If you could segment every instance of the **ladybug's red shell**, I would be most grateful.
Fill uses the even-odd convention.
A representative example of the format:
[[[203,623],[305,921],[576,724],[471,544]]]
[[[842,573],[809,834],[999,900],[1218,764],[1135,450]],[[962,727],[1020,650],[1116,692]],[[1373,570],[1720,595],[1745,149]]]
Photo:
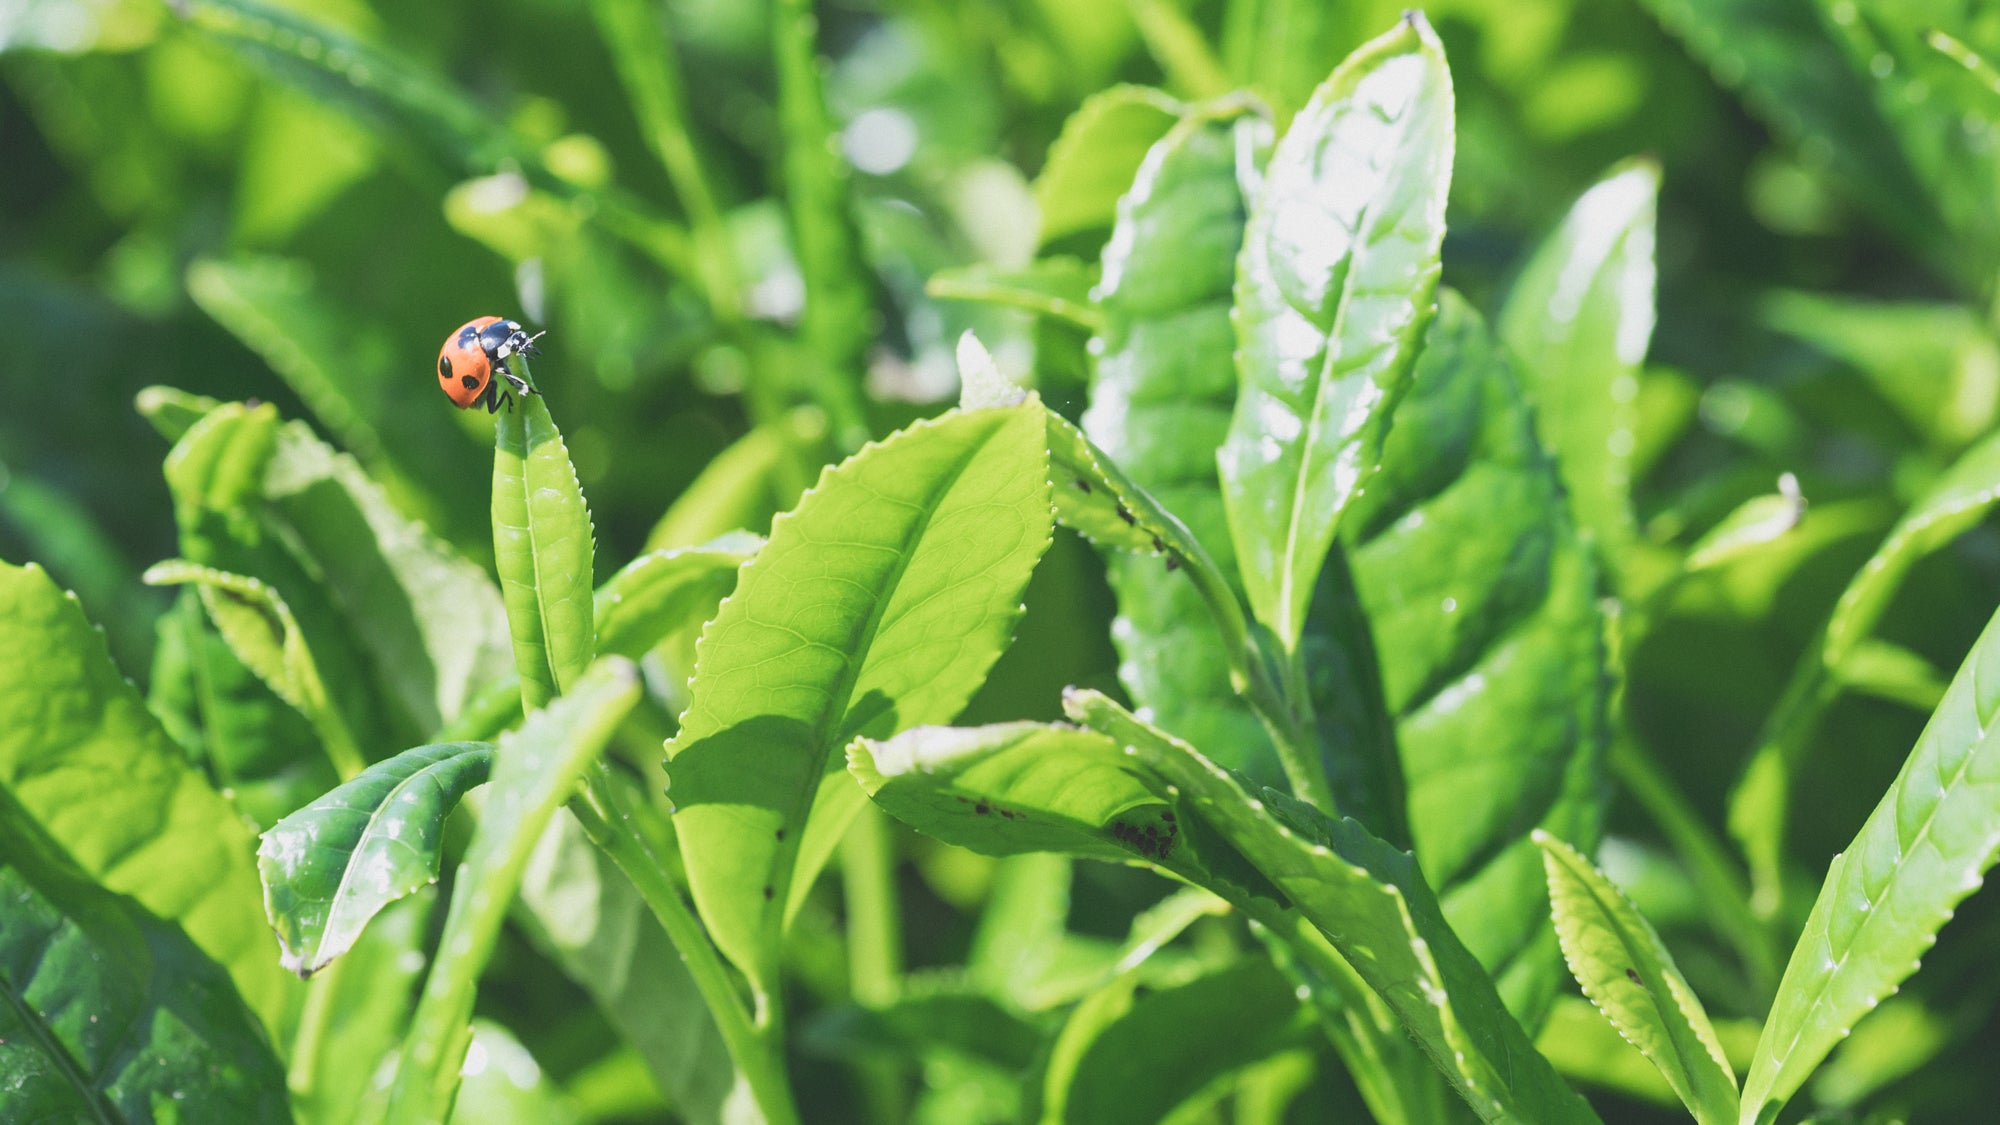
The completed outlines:
[[[480,342],[480,331],[502,319],[496,316],[486,316],[469,321],[449,336],[441,347],[438,363],[440,387],[459,408],[469,408],[478,403],[487,390],[493,376],[491,360]]]

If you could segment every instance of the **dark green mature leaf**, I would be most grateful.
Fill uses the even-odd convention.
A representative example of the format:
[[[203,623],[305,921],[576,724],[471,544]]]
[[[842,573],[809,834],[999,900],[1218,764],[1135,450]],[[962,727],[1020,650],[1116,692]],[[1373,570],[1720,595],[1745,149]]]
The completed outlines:
[[[563,696],[531,714],[519,730],[503,735],[496,749],[491,787],[475,834],[455,883],[452,901],[433,967],[398,1066],[387,1117],[391,1123],[442,1122],[448,1114],[470,1037],[469,1024],[477,985],[538,840],[585,771],[639,698],[638,670],[627,660],[613,656],[592,665]]]
[[[1980,524],[2000,501],[2000,435],[1993,435],[1968,450],[1903,516],[1840,597],[1828,623],[1823,653],[1826,666],[1838,669],[1868,636],[1914,564]]]
[[[1043,245],[1112,225],[1117,205],[1150,147],[1171,129],[1184,109],[1176,100],[1153,88],[1121,84],[1091,95],[1066,121],[1033,187],[1041,213],[1040,241]]]
[[[1412,12],[1397,27],[1352,54],[1318,90],[1278,143],[1251,211],[1237,289],[1240,393],[1226,440],[1218,453],[1228,517],[1251,606],[1288,652],[1298,649],[1311,596],[1345,508],[1377,464],[1390,413],[1404,392],[1432,311],[1453,149],[1452,84],[1441,47],[1422,14]]]
[[[10,1121],[150,1121],[156,1119],[281,1122],[291,1120],[284,1069],[226,973],[200,951],[182,930],[92,881],[37,829],[28,811],[0,789],[0,949],[0,1103]]]
[[[258,907],[251,835],[233,809],[194,771],[111,661],[104,643],[73,599],[61,592],[39,567],[0,564],[0,619],[8,622],[7,643],[0,646],[0,785],[81,868],[111,891],[130,895],[159,918],[179,924],[196,945],[228,971],[240,994],[279,1042],[288,1037],[301,993],[272,957]]]
[[[1253,958],[1174,986],[1137,994],[1137,977],[1127,974],[1078,1006],[1071,1022],[1056,1039],[1045,1078],[1043,1121],[1142,1125],[1165,1120],[1176,1109],[1236,1071],[1296,1043],[1306,1025],[1292,986],[1266,959]]]
[[[1595,841],[1602,812],[1601,774],[1609,690],[1595,570],[1567,515],[1555,467],[1540,446],[1508,362],[1475,312],[1447,290],[1407,397],[1385,446],[1381,471],[1352,508],[1343,540],[1358,600],[1376,637],[1383,696],[1395,721],[1416,855],[1443,898],[1447,916],[1497,978],[1515,1011],[1533,1025],[1562,977],[1548,918],[1541,861],[1527,834],[1536,824],[1570,840]]]
[[[1578,525],[1595,535],[1606,557],[1615,561],[1635,533],[1629,493],[1631,456],[1636,445],[1638,374],[1653,330],[1655,276],[1654,249],[1659,169],[1643,160],[1617,168],[1579,198],[1563,222],[1534,253],[1515,284],[1498,321],[1498,334],[1523,365],[1522,378],[1543,444],[1556,456]]]
[[[1095,693],[1083,692],[1066,701],[1069,710],[1101,730],[1019,722],[975,729],[923,728],[880,743],[862,738],[849,749],[850,768],[876,802],[928,835],[993,855],[1048,849],[1090,857],[1149,862],[1218,894],[1280,932],[1301,915],[1326,936],[1367,983],[1374,987],[1470,1104],[1487,1120],[1594,1121],[1589,1109],[1549,1071],[1500,1001],[1492,983],[1444,920],[1413,860],[1371,836],[1351,820],[1333,821],[1271,789],[1255,791],[1190,748],[1146,726]]]
[[[763,545],[763,539],[740,531],[698,547],[661,549],[641,555],[616,573],[594,594],[596,645],[599,652],[619,654],[636,660],[668,634],[700,622],[735,585],[737,569]]]
[[[1238,177],[1238,138],[1268,129],[1239,108],[1191,115],[1152,147],[1118,208],[1117,222],[1105,250],[1098,302],[1105,328],[1093,343],[1097,356],[1089,406],[1081,422],[1092,443],[1185,523],[1191,534],[1209,549],[1227,590],[1240,586],[1213,452],[1225,439],[1236,394],[1233,359],[1236,343],[1229,313],[1247,208]],[[1150,709],[1161,726],[1214,753],[1227,764],[1269,775],[1275,760],[1264,727],[1231,687],[1231,666],[1196,586],[1151,554],[1108,553],[1109,578],[1120,608],[1111,634],[1120,653],[1120,679],[1135,702]]]
[[[540,394],[521,395],[518,411],[501,414],[497,424],[492,499],[495,556],[525,709],[534,710],[563,692],[591,661],[594,649],[592,576],[593,534],[591,518],[566,447]]]
[[[775,986],[776,955],[790,899],[803,890],[861,800],[834,753],[859,733],[881,737],[905,726],[946,721],[964,705],[1012,632],[1023,588],[1052,535],[1043,407],[1024,405],[956,413],[918,424],[829,470],[795,510],[774,522],[770,542],[739,574],[738,587],[700,638],[692,702],[668,748],[672,798],[692,892],[718,946],[762,988]]]
[[[1727,1125],[1737,1119],[1738,1102],[1734,1076],[1706,1013],[1657,934],[1631,901],[1583,856],[1561,840],[1538,830],[1533,838],[1542,851],[1557,930],[1566,960],[1586,995],[1623,1036],[1650,1059],[1701,1125]]]
[[[390,903],[438,880],[443,821],[465,792],[486,782],[494,749],[490,744],[473,742],[423,745],[378,763],[288,817],[263,835],[258,854],[267,914],[284,950],[282,960],[286,968],[307,977],[350,948],[370,920]]]
[[[1896,778],[1848,848],[1834,859],[1784,975],[1743,1089],[1742,1120],[1746,1124],[1769,1121],[1855,1023],[1912,973],[1959,901],[1976,889],[2000,850],[2000,743],[1994,734],[2000,705],[2000,616],[1980,636]]]

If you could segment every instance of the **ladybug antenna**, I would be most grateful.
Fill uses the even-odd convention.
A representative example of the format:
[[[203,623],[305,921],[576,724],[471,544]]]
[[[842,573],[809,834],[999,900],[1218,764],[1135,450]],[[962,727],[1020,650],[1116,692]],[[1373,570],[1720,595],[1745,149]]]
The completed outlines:
[[[540,355],[539,349],[535,346],[535,341],[545,334],[547,330],[542,330],[529,337],[518,349],[521,354],[531,357]]]

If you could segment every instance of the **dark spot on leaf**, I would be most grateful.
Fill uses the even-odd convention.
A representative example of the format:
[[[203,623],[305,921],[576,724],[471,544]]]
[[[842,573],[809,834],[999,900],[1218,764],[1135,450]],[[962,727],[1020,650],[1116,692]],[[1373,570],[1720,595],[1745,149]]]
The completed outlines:
[[[1180,558],[1176,555],[1169,555],[1165,561],[1165,568],[1170,572],[1177,570],[1180,565]]]
[[[1151,541],[1154,552],[1166,552],[1166,545],[1159,536],[1155,535]]]
[[[1136,526],[1136,519],[1133,515],[1124,505],[1120,504],[1116,510],[1119,518],[1131,526]]]
[[[775,837],[777,841],[782,842],[786,839],[786,831],[782,828],[778,828],[775,833]]]
[[[1635,984],[1643,985],[1642,979],[1635,969],[1629,967],[1624,971],[1627,978]]]
[[[1169,822],[1163,831],[1161,825],[1149,823],[1142,827],[1121,821],[1110,824],[1109,830],[1115,839],[1129,848],[1150,859],[1161,860],[1172,850],[1177,838],[1177,829]]]
[[[974,810],[976,814],[982,816],[987,815],[991,810],[991,806],[983,799],[976,803]]]
[[[762,889],[763,898],[767,901],[774,899],[774,888],[769,885],[765,885]]]
[[[1012,820],[1019,818],[1022,814],[1005,808],[999,810],[1001,814],[1005,819]]]
[[[1089,495],[1092,491],[1090,483],[1085,479],[1081,478],[1077,478],[1074,482],[1075,487],[1082,492]]]

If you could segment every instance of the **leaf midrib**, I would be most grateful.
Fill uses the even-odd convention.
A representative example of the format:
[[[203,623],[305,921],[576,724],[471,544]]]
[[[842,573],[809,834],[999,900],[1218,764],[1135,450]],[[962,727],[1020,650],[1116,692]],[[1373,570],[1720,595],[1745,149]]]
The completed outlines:
[[[103,1092],[85,1076],[84,1069],[38,1011],[28,1004],[20,986],[15,985],[7,973],[0,971],[0,994],[20,1025],[55,1063],[57,1069],[88,1105],[95,1120],[103,1125],[123,1125],[125,1117],[104,1100]],[[37,967],[46,956],[48,943],[44,941],[38,954]]]

